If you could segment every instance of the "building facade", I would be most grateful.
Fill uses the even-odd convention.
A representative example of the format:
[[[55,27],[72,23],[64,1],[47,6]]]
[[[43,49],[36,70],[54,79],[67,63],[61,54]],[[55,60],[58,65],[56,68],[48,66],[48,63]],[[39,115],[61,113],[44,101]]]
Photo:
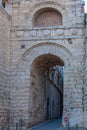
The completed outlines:
[[[17,122],[22,121],[24,127],[28,127],[43,121],[47,119],[47,112],[46,105],[49,104],[49,90],[55,91],[51,99],[54,99],[56,94],[56,99],[58,98],[56,105],[55,109],[61,109],[59,113],[53,114],[51,113],[50,117],[55,117],[56,114],[58,118],[58,114],[62,116],[62,123],[65,127],[64,119],[67,117],[69,121],[71,126],[75,126],[76,124],[87,127],[87,65],[87,30],[86,26],[87,20],[84,11],[84,1],[82,0],[36,0],[0,0],[1,5],[0,8],[0,117],[1,115],[0,122],[5,124],[9,122],[13,124]],[[54,82],[46,77],[48,70],[54,69],[57,65],[56,72],[61,68],[57,66],[60,66],[65,70],[62,76],[58,76],[59,72],[55,74]],[[58,84],[60,79],[64,79],[60,83],[60,88],[55,83],[55,79]],[[59,103],[61,107],[57,106],[60,98],[62,103]],[[57,90],[61,93],[62,91],[62,96],[58,95]],[[53,86],[58,87],[53,90]],[[51,105],[55,103],[53,100]]]
[[[46,117],[45,119],[51,120],[56,118],[60,118],[61,117],[63,113],[62,114],[63,110],[63,80],[64,82],[63,75],[63,67],[56,65],[58,66],[54,66],[50,68],[45,72],[46,80],[46,92],[45,90],[46,96],[45,95],[46,99]]]

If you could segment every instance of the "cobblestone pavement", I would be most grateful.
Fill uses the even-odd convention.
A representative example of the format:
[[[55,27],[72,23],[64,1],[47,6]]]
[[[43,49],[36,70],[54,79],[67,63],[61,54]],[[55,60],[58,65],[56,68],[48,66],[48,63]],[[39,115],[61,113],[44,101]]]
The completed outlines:
[[[28,129],[29,130],[64,130],[61,125],[61,119],[54,119],[56,120],[46,121],[45,122],[40,124]]]

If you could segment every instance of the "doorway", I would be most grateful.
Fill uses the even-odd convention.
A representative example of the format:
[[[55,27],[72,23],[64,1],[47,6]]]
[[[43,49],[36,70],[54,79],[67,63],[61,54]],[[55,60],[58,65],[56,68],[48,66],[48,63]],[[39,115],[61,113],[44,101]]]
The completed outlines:
[[[40,56],[35,59],[32,65],[30,77],[30,89],[31,93],[30,100],[31,104],[30,109],[30,117],[32,121],[32,125],[37,124],[46,120],[50,120],[62,117],[63,107],[63,89],[64,71],[64,62],[57,56],[50,54],[45,54]]]

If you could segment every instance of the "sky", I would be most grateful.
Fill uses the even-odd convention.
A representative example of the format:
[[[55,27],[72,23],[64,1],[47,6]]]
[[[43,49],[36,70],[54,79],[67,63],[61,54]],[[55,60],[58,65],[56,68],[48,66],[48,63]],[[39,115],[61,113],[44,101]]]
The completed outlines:
[[[87,14],[87,0],[83,0],[85,1],[85,11]]]

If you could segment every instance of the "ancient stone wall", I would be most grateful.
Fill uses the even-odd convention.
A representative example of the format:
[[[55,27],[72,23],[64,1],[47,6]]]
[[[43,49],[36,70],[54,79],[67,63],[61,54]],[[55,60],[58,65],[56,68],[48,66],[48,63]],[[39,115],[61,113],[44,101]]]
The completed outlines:
[[[4,9],[0,6],[0,127],[3,123],[7,123],[9,120],[8,115],[9,117],[9,109],[10,93],[10,71],[9,73],[10,69],[10,48],[9,35],[10,37],[9,27],[10,23],[8,14],[4,11],[6,10],[2,10]]]
[[[52,54],[48,57],[54,62],[54,58],[50,57],[55,54],[56,60],[56,65],[58,60],[58,62],[62,64],[63,61],[65,67],[64,76],[64,89],[63,98],[64,102],[63,107],[63,116],[62,120],[64,126],[65,125],[64,121],[64,117],[68,116],[71,126],[75,126],[75,124],[83,125],[84,123],[83,116],[84,118],[83,105],[83,97],[84,93],[83,92],[84,84],[83,79],[84,81],[84,54],[85,56],[84,47],[84,40],[85,42],[84,35],[84,12],[82,12],[82,7],[83,3],[79,0],[73,1],[75,0],[53,0],[48,1],[46,0],[38,0],[26,1],[22,0],[18,2],[18,1],[15,0],[15,2],[13,2],[12,9],[12,16],[11,37],[11,87],[11,100],[10,109],[12,122],[20,121],[21,118],[23,120],[25,125],[28,126],[30,122],[33,122],[31,114],[29,110],[32,105],[32,95],[34,91],[33,90],[31,83],[31,75],[30,77],[32,63],[36,60],[39,56],[47,54]],[[36,12],[40,10],[46,8],[50,8],[58,10],[61,13],[62,17],[62,26],[41,27],[41,28],[37,27],[37,28],[33,27],[34,19],[34,15],[36,15]],[[42,97],[38,98],[38,103],[40,99]],[[42,63],[44,64],[45,60]],[[38,82],[39,87],[40,87]]]
[[[63,18],[63,26],[70,26],[78,24],[82,24],[82,20],[80,16],[82,15],[82,9],[81,7],[83,3],[80,2],[82,1],[78,0],[75,2],[74,0],[68,1],[70,0],[65,1],[67,0],[62,1],[56,0],[58,1],[54,0],[55,1],[50,0],[49,2],[45,0],[41,1],[43,0],[36,1],[36,0],[29,1],[19,0],[20,1],[15,0],[13,3],[12,8],[13,8],[12,19],[12,26],[25,26],[32,27],[33,21],[33,20],[35,13],[41,9],[46,8],[53,8],[59,11],[61,14]],[[68,20],[68,24],[67,22]]]

